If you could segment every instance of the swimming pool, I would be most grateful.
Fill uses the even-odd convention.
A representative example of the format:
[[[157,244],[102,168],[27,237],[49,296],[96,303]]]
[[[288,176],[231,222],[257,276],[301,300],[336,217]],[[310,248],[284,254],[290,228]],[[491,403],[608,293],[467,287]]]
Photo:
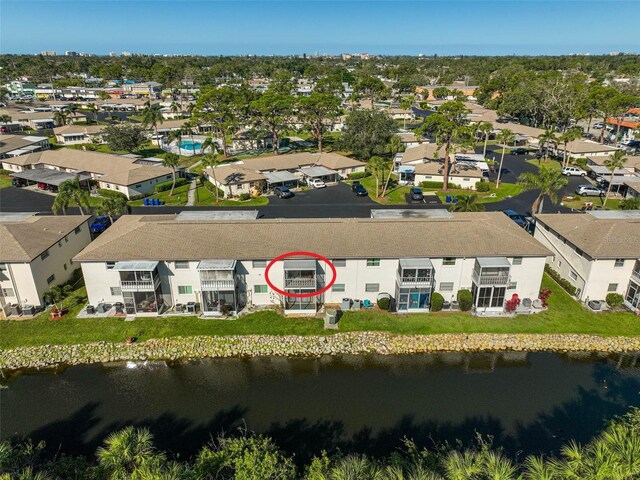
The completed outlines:
[[[181,149],[192,151],[200,150],[202,147],[202,143],[193,141],[182,141],[179,145]]]

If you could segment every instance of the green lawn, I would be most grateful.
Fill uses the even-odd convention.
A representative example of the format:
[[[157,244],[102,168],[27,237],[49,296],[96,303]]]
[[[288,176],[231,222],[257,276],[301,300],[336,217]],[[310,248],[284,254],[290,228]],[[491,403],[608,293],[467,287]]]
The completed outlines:
[[[1,174],[0,177],[0,189],[3,189],[11,186],[12,184],[12,179],[13,178],[8,175]]]
[[[522,192],[521,186],[517,184],[502,182],[497,190],[495,187],[495,183],[492,182],[490,191],[486,192],[477,192],[469,190],[459,189],[449,189],[446,193],[441,190],[429,189],[423,190],[426,192],[431,191],[435,191],[443,203],[445,203],[447,195],[453,196],[470,195],[477,195],[480,203],[490,203],[500,201],[506,198],[518,195]]]
[[[163,202],[167,205],[182,206],[186,205],[188,198],[188,191],[191,183],[186,183],[185,185],[179,186],[175,188],[172,196],[169,196],[171,190],[167,190],[147,197],[148,198],[156,198]],[[129,202],[131,206],[141,206],[144,204],[142,199]]]
[[[20,346],[52,344],[70,344],[97,341],[121,342],[131,335],[142,341],[155,338],[202,335],[242,335],[253,334],[294,335],[331,334],[335,332],[322,330],[322,320],[315,318],[286,318],[272,311],[262,311],[248,315],[236,320],[220,320],[189,317],[140,318],[127,323],[122,318],[78,319],[74,316],[85,305],[84,289],[80,289],[76,294],[70,314],[60,320],[52,321],[45,314],[33,320],[17,321],[0,321],[0,348],[12,348]],[[512,318],[478,318],[462,312],[398,315],[372,310],[365,310],[358,312],[346,312],[340,321],[340,331],[382,331],[401,334],[481,333],[570,333],[609,336],[640,336],[640,319],[628,311],[593,313],[586,310],[561,289],[552,279],[545,275],[542,286],[553,291],[549,299],[550,310],[534,315],[523,315]]]
[[[539,161],[535,159],[529,159],[525,161],[535,166],[545,168],[549,168],[555,170],[562,170],[562,163],[556,160],[548,159],[545,161]]]
[[[369,193],[369,197],[376,202],[382,204],[406,204],[406,200],[405,196],[410,190],[411,186],[401,186],[394,183],[397,177],[393,174],[391,178],[390,186],[387,190],[384,198],[375,197],[376,181],[374,176],[363,178],[358,180],[367,190]],[[384,185],[384,181],[379,181],[379,187],[381,191]],[[354,182],[344,182],[350,185]]]

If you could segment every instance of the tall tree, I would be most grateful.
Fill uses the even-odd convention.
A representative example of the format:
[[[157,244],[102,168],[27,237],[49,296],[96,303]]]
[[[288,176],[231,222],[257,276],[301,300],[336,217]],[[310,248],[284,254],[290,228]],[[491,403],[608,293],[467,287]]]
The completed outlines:
[[[147,142],[148,140],[144,127],[138,124],[126,122],[118,125],[109,125],[105,127],[101,135],[103,139],[113,151],[123,151],[132,152]]]
[[[93,121],[97,124],[98,124],[98,107],[93,103],[89,103],[86,107],[87,110],[91,113],[93,117]]]
[[[385,147],[393,135],[396,128],[392,119],[385,113],[380,111],[366,110],[357,110],[352,112],[347,116],[343,130],[337,144],[338,149],[352,152],[358,158],[366,161],[374,155],[380,155],[384,153]]]
[[[164,119],[160,110],[157,106],[151,105],[150,101],[145,102],[145,107],[142,112],[142,123],[145,127],[153,129],[157,138],[158,135],[157,126],[162,123]]]
[[[58,188],[58,192],[51,208],[56,215],[60,209],[64,214],[71,203],[75,202],[79,209],[81,215],[84,215],[84,206],[88,211],[89,207],[89,193],[86,189],[82,187],[78,176],[76,175],[73,179],[67,180],[61,183]]]
[[[100,204],[95,209],[95,213],[109,217],[110,224],[113,224],[113,218],[122,215],[128,211],[128,205],[126,196],[122,194],[118,195],[112,195],[106,196],[100,199]]]
[[[450,162],[450,155],[457,138],[465,137],[468,133],[467,126],[468,122],[465,116],[470,112],[461,101],[450,101],[442,104],[436,113],[428,116],[423,125],[418,129],[417,134],[421,134],[427,132],[435,136],[439,149],[444,147],[445,151],[445,155],[443,161],[443,192],[448,190]]]
[[[482,135],[484,139],[483,152],[483,157],[486,157],[487,146],[489,138],[493,130],[493,125],[489,122],[484,121],[480,123],[477,128],[477,131]]]
[[[478,195],[460,195],[457,202],[450,205],[450,211],[459,212],[475,212],[484,211],[485,207],[484,205],[478,202]]]
[[[277,156],[281,133],[289,126],[295,102],[294,96],[277,93],[266,93],[251,103],[251,108],[254,112],[254,119],[257,124],[262,125],[270,131],[273,141],[273,152]]]
[[[518,184],[522,186],[523,191],[534,190],[538,190],[539,192],[532,205],[531,214],[542,213],[543,210],[544,196],[548,196],[556,204],[558,200],[558,193],[568,182],[567,178],[563,176],[560,170],[543,167],[541,167],[537,173],[528,172],[521,174],[518,178]]]
[[[373,109],[375,99],[381,96],[386,92],[386,88],[383,82],[378,78],[370,76],[365,76],[360,78],[354,87],[353,90],[356,96],[361,96],[370,100],[371,109]]]
[[[582,138],[582,127],[575,127],[567,130],[559,137],[558,141],[563,144],[563,167],[567,166],[568,162],[568,151],[567,147],[568,143],[569,143]]]
[[[56,124],[60,126],[66,125],[68,122],[69,117],[68,113],[64,110],[59,110],[55,112],[54,111],[53,119]]]
[[[538,136],[538,146],[540,154],[544,162],[546,162],[548,155],[549,147],[552,146],[557,147],[558,140],[555,135],[555,133],[550,130],[545,130],[542,134]]]
[[[163,166],[172,169],[172,186],[169,195],[171,197],[174,191],[176,183],[176,171],[180,164],[180,157],[176,154],[171,152],[167,152],[164,157],[162,163]]]
[[[193,117],[204,122],[211,127],[212,131],[220,138],[224,157],[228,156],[226,137],[236,129],[242,119],[241,110],[241,105],[245,100],[244,96],[238,88],[229,86],[216,87],[212,86],[204,86],[198,96],[193,112]]]
[[[404,145],[401,140],[397,135],[393,135],[390,139],[388,143],[385,148],[385,153],[389,153],[391,160],[391,167],[389,168],[389,172],[385,182],[381,196],[384,197],[386,193],[390,180],[392,174],[394,170],[394,166],[395,158],[396,154],[404,150]]]
[[[342,101],[333,95],[313,92],[307,97],[301,98],[299,102],[299,110],[304,121],[310,128],[318,142],[318,151],[322,153],[324,134],[327,128],[327,122],[335,120],[339,113],[339,108]]]
[[[625,155],[625,152],[621,150],[617,150],[608,157],[604,162],[604,164],[611,173],[609,183],[603,204],[603,208],[605,206],[609,198],[611,191],[614,179],[616,169],[620,169],[624,168],[624,166],[628,159]]]
[[[204,170],[210,168],[215,183],[214,183],[216,202],[217,204],[219,201],[219,189],[217,185],[216,171],[216,167],[221,164],[221,161],[216,154],[210,153],[205,154],[201,160]]]
[[[515,139],[515,134],[511,130],[507,129],[502,129],[497,136],[497,141],[502,144],[501,158],[496,181],[496,190],[499,186],[502,174],[503,163],[507,144],[512,143]]]
[[[374,174],[376,182],[375,196],[378,197],[380,193],[379,186],[380,179],[384,177],[385,168],[387,167],[387,162],[382,157],[378,156],[374,156],[369,159],[367,164],[367,168]]]

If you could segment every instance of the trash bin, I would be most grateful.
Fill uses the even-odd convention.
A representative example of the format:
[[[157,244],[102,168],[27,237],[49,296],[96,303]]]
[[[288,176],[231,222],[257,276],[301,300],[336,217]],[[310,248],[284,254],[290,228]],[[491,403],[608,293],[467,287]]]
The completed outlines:
[[[359,310],[362,308],[362,304],[361,300],[355,299],[353,301],[352,310]]]
[[[344,310],[349,310],[351,307],[351,299],[349,298],[343,298],[342,301],[341,306],[341,310],[346,311]]]
[[[102,303],[99,303],[97,306],[97,312],[100,313],[106,313],[107,309],[106,308],[106,304]]]
[[[95,307],[92,305],[87,305],[86,309],[85,310],[87,314],[95,314]]]
[[[186,305],[186,309],[188,313],[195,313],[196,311],[196,303],[194,302],[188,302]]]

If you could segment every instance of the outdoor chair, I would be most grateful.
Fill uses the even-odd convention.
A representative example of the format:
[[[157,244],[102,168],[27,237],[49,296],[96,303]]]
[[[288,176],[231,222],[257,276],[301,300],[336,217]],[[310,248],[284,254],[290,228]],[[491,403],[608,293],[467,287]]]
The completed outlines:
[[[371,308],[373,307],[373,303],[370,300],[366,299],[363,302],[363,307],[366,308]]]

